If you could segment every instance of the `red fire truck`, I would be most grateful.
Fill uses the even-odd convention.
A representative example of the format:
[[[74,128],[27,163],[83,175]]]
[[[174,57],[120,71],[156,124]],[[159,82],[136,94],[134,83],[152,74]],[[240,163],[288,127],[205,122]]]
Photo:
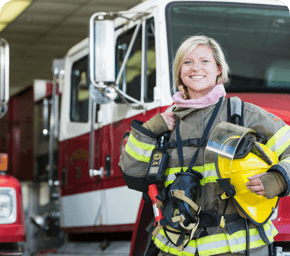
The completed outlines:
[[[273,0],[228,0],[224,1],[206,0],[201,1],[147,0],[128,11],[113,13],[97,13],[90,18],[90,36],[71,48],[63,59],[54,61],[53,66],[54,79],[52,93],[47,99],[43,98],[33,101],[34,117],[44,115],[41,122],[35,117],[33,122],[34,154],[34,190],[37,206],[31,217],[32,222],[39,228],[32,236],[37,239],[37,244],[33,250],[42,254],[51,252],[62,254],[126,255],[135,256],[140,255],[144,250],[148,233],[144,230],[153,217],[152,206],[144,203],[141,193],[128,189],[118,167],[119,157],[125,146],[131,129],[130,124],[133,119],[144,121],[165,110],[173,103],[172,96],[176,91],[174,84],[172,70],[174,56],[179,45],[187,37],[197,34],[202,34],[215,38],[224,48],[231,71],[231,82],[227,86],[228,96],[237,95],[244,101],[251,102],[282,118],[290,126],[290,114],[287,107],[290,99],[290,17],[289,10],[282,2]],[[274,245],[277,256],[290,255],[290,218],[289,211],[290,199],[286,197],[281,199],[272,220],[279,232],[275,239]],[[61,94],[57,92],[57,84]]]
[[[8,166],[8,154],[3,152],[3,140],[1,140],[0,159],[0,255],[22,255],[23,253],[20,243],[25,241],[26,238],[23,207],[22,204],[22,192],[20,183],[16,178],[6,173]],[[8,110],[9,94],[9,45],[7,41],[1,38],[0,41],[0,115],[1,121],[6,122],[4,117]],[[3,131],[1,127],[1,135],[6,134],[7,131]]]

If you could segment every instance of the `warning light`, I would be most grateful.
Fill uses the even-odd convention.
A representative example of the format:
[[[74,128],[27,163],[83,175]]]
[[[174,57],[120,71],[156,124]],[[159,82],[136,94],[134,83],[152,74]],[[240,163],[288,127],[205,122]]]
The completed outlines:
[[[7,171],[8,165],[8,154],[2,153],[0,153],[0,171]]]

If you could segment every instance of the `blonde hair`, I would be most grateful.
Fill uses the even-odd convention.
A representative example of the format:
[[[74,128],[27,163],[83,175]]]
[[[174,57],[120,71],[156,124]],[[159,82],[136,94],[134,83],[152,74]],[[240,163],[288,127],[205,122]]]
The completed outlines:
[[[181,67],[185,54],[192,51],[199,45],[206,45],[210,47],[213,51],[213,56],[216,62],[216,64],[221,66],[221,73],[217,78],[216,84],[223,83],[227,83],[229,79],[228,75],[229,71],[229,67],[227,63],[223,52],[221,47],[218,42],[211,38],[206,36],[198,35],[197,36],[193,36],[185,40],[181,45],[177,51],[174,63],[174,73],[175,83],[177,87],[181,85],[184,85],[180,77],[180,73]]]

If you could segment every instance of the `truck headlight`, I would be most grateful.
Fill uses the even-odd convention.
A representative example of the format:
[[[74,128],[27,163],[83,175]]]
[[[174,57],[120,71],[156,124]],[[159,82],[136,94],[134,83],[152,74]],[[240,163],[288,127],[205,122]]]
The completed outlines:
[[[16,206],[16,193],[15,189],[11,188],[4,187],[0,188],[0,224],[7,224],[14,223],[16,220]]]
[[[0,194],[0,218],[7,218],[11,215],[12,205],[12,199],[10,195],[4,194]]]

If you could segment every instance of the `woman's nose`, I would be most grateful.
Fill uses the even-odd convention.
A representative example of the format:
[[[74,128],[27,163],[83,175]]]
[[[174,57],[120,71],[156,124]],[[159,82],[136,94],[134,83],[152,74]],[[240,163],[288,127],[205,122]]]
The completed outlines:
[[[194,62],[191,67],[191,69],[195,71],[196,70],[200,70],[200,63],[196,62]]]

